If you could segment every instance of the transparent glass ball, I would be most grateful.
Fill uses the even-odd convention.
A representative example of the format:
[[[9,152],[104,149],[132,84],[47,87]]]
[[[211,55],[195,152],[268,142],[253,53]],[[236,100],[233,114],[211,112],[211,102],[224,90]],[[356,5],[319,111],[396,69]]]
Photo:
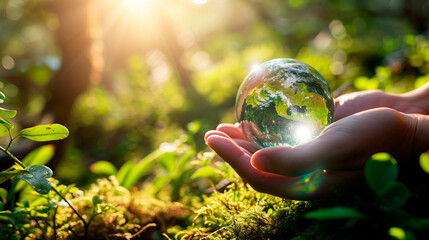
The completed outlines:
[[[245,136],[258,148],[274,146],[294,146],[308,141],[318,136],[324,128],[333,121],[334,109],[334,101],[326,80],[312,67],[298,60],[282,58],[268,61],[253,69],[242,83],[237,94],[236,103],[236,115]]]

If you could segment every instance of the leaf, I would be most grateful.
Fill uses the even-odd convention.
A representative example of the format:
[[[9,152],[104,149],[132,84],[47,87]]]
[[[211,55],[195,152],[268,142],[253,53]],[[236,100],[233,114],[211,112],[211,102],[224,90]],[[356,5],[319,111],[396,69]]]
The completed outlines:
[[[15,220],[11,211],[7,210],[5,211],[0,211],[0,221],[10,223],[14,225],[15,225]]]
[[[17,177],[25,181],[34,186],[36,192],[40,193],[41,194],[48,194],[50,191],[52,187],[51,183],[47,180],[48,178],[52,177],[53,173],[51,169],[45,166],[39,165],[34,165],[36,166],[32,166],[25,168],[28,172],[27,174],[19,176]]]
[[[14,118],[16,116],[17,112],[16,110],[11,110],[5,109],[0,107],[0,117],[7,118]]]
[[[55,149],[54,145],[50,144],[48,145],[44,145],[38,148],[37,148],[25,156],[22,161],[26,166],[39,165],[44,165],[48,163],[52,158],[54,154],[55,150]]]
[[[217,175],[216,171],[210,166],[204,166],[195,171],[192,175],[192,179],[200,178],[205,177],[209,177]]]
[[[396,227],[392,227],[388,229],[390,230],[388,231],[390,236],[394,238],[399,240],[403,240],[407,239],[406,237],[406,233],[402,228]]]
[[[147,156],[137,163],[133,169],[130,169],[129,173],[124,179],[123,184],[122,186],[128,189],[135,185],[138,181],[145,173],[155,159],[160,156],[163,152],[159,150],[153,152]]]
[[[124,186],[124,182],[126,181],[126,176],[130,175],[129,174],[135,166],[134,162],[128,161],[121,166],[116,175],[116,178],[119,184],[119,185]]]
[[[68,137],[69,133],[68,129],[65,127],[59,124],[49,124],[45,125],[39,125],[34,127],[26,128],[20,131],[17,137],[21,136],[34,141],[46,141],[61,140],[67,137]]]
[[[421,167],[425,172],[429,174],[429,151],[427,152],[426,152],[422,154],[421,155],[419,159],[419,162]]]
[[[391,181],[379,192],[379,196],[378,201],[380,205],[380,207],[386,210],[390,210],[395,208],[399,208],[403,206],[407,201],[410,196],[410,194],[408,188],[403,184],[399,182],[395,181]]]
[[[409,226],[414,230],[421,231],[427,231],[429,228],[429,218],[411,218],[409,222]]]
[[[54,145],[50,144],[48,145],[44,145],[38,148],[37,148],[25,156],[22,162],[27,166],[40,165],[44,165],[48,163],[52,158],[54,154],[55,149]],[[15,191],[22,191],[26,186],[29,187],[25,182],[21,181],[20,181],[16,184]]]
[[[9,122],[7,120],[3,119],[0,118],[0,137],[9,134],[9,132],[13,129],[13,125]]]
[[[173,152],[163,152],[158,158],[158,160],[162,167],[169,172],[173,172],[175,170],[176,166],[176,154]]]
[[[187,124],[187,128],[188,132],[190,132],[192,134],[196,134],[201,128],[201,122],[197,120],[192,122],[191,122]]]
[[[111,176],[116,174],[117,172],[117,170],[115,166],[111,163],[107,161],[98,161],[94,163],[90,166],[91,173],[92,172],[96,174],[105,175]]]
[[[6,97],[3,92],[0,91],[0,100],[3,101],[4,101]]]
[[[305,218],[322,220],[331,219],[361,219],[367,217],[354,209],[348,207],[342,206],[335,206],[337,207],[325,208],[316,210],[308,213],[304,215],[306,217]]]
[[[14,169],[8,169],[8,170],[0,172],[0,184],[16,176],[18,176],[26,174],[27,172],[26,170]]]
[[[102,203],[102,201],[98,195],[94,195],[92,198],[92,202],[94,207],[97,206],[97,205]]]
[[[359,77],[358,78],[354,80],[354,87],[359,90],[368,90],[377,89],[379,85],[379,83],[378,79],[375,78]]]
[[[398,168],[395,159],[386,153],[377,153],[372,156],[367,162],[365,166],[365,174],[366,180],[371,189],[378,195],[381,190],[390,182],[396,179],[398,175]]]
[[[2,188],[0,188],[0,200],[2,203],[6,203],[7,199],[8,191],[6,189]]]

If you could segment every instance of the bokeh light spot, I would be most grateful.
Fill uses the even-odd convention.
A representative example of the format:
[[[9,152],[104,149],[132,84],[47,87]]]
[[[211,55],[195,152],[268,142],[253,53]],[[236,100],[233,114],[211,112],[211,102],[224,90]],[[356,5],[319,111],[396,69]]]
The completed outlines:
[[[9,70],[13,69],[15,66],[15,60],[10,56],[4,56],[1,61],[1,64],[4,69]]]
[[[199,5],[202,5],[208,2],[208,0],[192,0],[192,3]]]

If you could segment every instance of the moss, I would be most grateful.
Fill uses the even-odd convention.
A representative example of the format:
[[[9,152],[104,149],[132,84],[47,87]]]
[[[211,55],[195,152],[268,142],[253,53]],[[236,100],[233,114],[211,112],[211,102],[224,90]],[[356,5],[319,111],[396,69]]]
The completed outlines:
[[[205,206],[197,210],[193,225],[186,230],[180,232],[174,237],[177,239],[274,239],[281,239],[288,236],[292,237],[296,235],[296,228],[302,220],[300,217],[311,205],[309,202],[288,200],[266,194],[257,192],[248,185],[242,182],[235,182],[223,193],[216,192],[204,199]]]

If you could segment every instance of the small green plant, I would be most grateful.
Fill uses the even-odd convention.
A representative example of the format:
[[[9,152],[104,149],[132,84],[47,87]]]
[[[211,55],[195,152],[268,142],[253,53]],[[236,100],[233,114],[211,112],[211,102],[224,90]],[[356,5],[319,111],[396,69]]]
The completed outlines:
[[[12,178],[13,182],[10,194],[4,189],[1,189],[1,198],[2,202],[0,212],[0,221],[11,224],[13,231],[10,237],[19,239],[13,232],[19,232],[21,237],[33,232],[26,227],[24,223],[27,217],[33,220],[39,226],[38,220],[44,220],[47,224],[43,225],[53,228],[53,237],[56,238],[56,223],[55,218],[58,206],[62,205],[70,207],[76,215],[81,220],[84,227],[84,239],[88,239],[88,233],[89,225],[94,217],[106,209],[101,207],[100,202],[95,197],[94,206],[98,210],[93,213],[88,221],[83,218],[64,195],[67,191],[59,190],[52,185],[51,179],[53,172],[50,168],[44,165],[35,165],[35,163],[41,163],[46,161],[37,159],[37,155],[45,149],[41,148],[25,159],[27,161],[21,161],[12,154],[9,150],[12,144],[17,138],[22,137],[35,141],[41,142],[61,140],[69,136],[69,132],[67,128],[59,124],[52,124],[40,125],[20,130],[15,136],[13,133],[14,126],[8,119],[14,118],[17,114],[17,110],[9,110],[4,108],[0,108],[0,136],[9,136],[9,142],[6,147],[0,146],[0,150],[6,154],[13,162],[12,166],[0,172],[0,184]],[[8,199],[11,199],[14,194],[20,186],[16,179],[22,180],[31,185],[38,194],[45,195],[49,195],[51,191],[61,198],[61,202],[51,201],[55,198],[46,198],[47,204],[42,208],[32,209],[27,201],[18,204],[19,208],[13,211],[3,209]],[[52,222],[50,225],[46,214],[54,210]],[[0,91],[0,104],[4,102],[5,96]],[[74,233],[73,229],[70,226],[69,230]],[[77,238],[81,239],[76,233]]]

